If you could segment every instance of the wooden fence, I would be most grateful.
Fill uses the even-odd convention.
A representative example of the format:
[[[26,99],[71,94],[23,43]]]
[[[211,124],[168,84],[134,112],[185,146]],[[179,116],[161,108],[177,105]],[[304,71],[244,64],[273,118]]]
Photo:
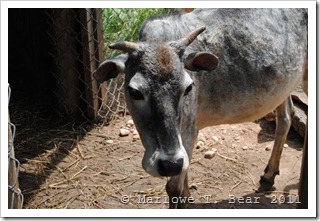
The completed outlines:
[[[104,58],[104,49],[102,23],[102,9],[52,9],[48,14],[51,24],[48,34],[49,33],[52,43],[52,56],[54,63],[53,74],[57,82],[57,88],[55,91],[56,95],[59,99],[59,108],[72,115],[77,115],[78,112],[85,112],[84,114],[89,120],[96,119],[99,108],[106,99],[102,99],[106,94],[106,85],[102,86],[98,85],[92,74]]]

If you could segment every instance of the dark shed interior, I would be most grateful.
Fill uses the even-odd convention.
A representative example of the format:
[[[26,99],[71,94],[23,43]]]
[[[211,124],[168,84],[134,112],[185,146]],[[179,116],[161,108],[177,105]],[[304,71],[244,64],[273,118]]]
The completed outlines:
[[[17,91],[30,95],[40,94],[48,96],[52,98],[52,91],[54,84],[54,79],[50,73],[53,64],[49,54],[50,46],[50,40],[47,32],[49,28],[47,23],[48,17],[44,9],[9,9],[8,32],[9,65],[8,63],[9,71],[8,77],[10,86],[13,92]],[[14,100],[14,92],[12,97]]]

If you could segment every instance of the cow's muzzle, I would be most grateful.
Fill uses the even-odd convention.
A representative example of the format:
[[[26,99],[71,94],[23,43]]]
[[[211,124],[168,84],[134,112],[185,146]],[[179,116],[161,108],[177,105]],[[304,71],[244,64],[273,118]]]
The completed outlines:
[[[179,158],[179,159],[171,161],[172,160],[159,160],[158,163],[158,171],[161,176],[174,176],[180,174],[182,170],[184,160],[182,159],[184,158]]]

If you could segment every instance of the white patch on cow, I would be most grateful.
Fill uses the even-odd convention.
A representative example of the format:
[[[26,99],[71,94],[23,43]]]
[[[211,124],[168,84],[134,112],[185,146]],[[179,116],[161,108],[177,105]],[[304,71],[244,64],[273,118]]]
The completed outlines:
[[[156,177],[159,177],[160,175],[157,169],[157,164],[159,157],[160,153],[159,150],[154,150],[154,151],[149,148],[147,148],[144,154],[142,162],[142,165],[145,171],[149,174]]]
[[[179,142],[179,147],[174,148],[177,150],[174,156],[169,157],[163,150],[158,148],[156,149],[150,148],[146,148],[146,150],[143,157],[142,164],[143,167],[146,172],[153,176],[158,177],[160,176],[157,165],[159,160],[169,160],[174,161],[182,158],[183,160],[182,173],[186,172],[188,170],[189,164],[189,158],[187,153],[182,143],[182,140],[180,135],[178,136]]]
[[[183,86],[185,89],[190,85],[194,82],[193,81],[190,76],[185,70],[184,73],[185,78],[184,76]]]
[[[144,101],[148,101],[149,99],[149,94],[147,93],[148,89],[148,85],[144,76],[139,72],[137,72],[131,79],[128,85],[130,87],[139,91],[143,94],[144,98]],[[142,104],[141,103],[142,100],[138,100],[134,102]]]
[[[179,133],[179,138],[178,136],[180,147],[179,152],[182,156],[183,160],[183,163],[182,172],[187,171],[189,166],[189,159],[188,154],[184,146],[183,145],[182,138],[181,140],[181,136]]]

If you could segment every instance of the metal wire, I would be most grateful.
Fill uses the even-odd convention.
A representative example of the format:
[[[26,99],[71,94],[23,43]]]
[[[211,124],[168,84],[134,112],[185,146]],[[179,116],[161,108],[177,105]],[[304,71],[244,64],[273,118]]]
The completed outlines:
[[[9,135],[8,146],[8,175],[9,179],[8,186],[8,193],[9,201],[8,208],[11,209],[21,209],[23,204],[24,198],[24,197],[19,187],[19,183],[18,178],[19,176],[20,164],[19,160],[15,158],[14,149],[14,140],[16,132],[16,128],[14,124],[10,122],[10,118],[9,117],[8,126]],[[8,99],[10,104],[11,90],[10,85],[8,89],[9,98]]]
[[[94,117],[108,122],[116,117],[119,113],[124,114],[127,112],[123,89],[124,81],[124,76],[120,75],[118,77],[100,85],[91,76],[101,62],[107,58],[115,57],[117,52],[111,51],[108,47],[111,43],[124,40],[129,41],[137,41],[139,28],[144,20],[149,17],[160,12],[160,9],[57,9],[48,9],[46,13],[48,17],[47,22],[49,26],[47,33],[50,39],[52,49],[49,53],[53,61],[54,67],[51,73],[55,80],[57,86],[53,92],[58,101],[58,113],[66,113],[71,115],[78,114],[90,121],[94,119],[87,113],[91,110],[95,111]],[[169,10],[163,11],[169,13]]]

